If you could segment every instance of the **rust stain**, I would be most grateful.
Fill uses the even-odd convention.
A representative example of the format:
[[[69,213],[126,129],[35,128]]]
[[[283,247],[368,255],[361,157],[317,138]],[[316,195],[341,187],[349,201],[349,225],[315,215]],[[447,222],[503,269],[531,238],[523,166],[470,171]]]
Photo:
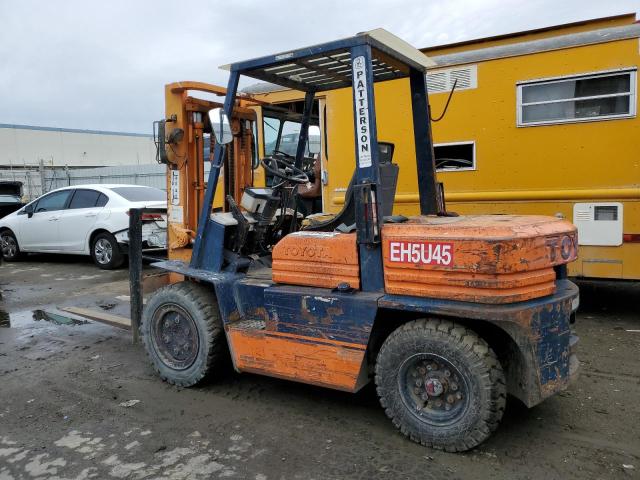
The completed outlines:
[[[267,311],[266,308],[262,307],[257,307],[252,309],[247,312],[248,317],[265,321],[265,322],[269,320],[269,316]]]
[[[234,310],[229,314],[228,319],[228,323],[231,323],[236,322],[242,319],[242,318],[238,310]]]

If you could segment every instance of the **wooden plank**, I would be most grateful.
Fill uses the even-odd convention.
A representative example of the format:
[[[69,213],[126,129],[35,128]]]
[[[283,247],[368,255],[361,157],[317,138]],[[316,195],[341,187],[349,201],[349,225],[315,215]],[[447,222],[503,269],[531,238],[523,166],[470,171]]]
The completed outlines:
[[[129,330],[131,329],[131,322],[129,318],[114,315],[99,311],[77,307],[67,307],[63,308],[59,308],[59,310],[81,316],[94,321],[107,324],[112,326]]]

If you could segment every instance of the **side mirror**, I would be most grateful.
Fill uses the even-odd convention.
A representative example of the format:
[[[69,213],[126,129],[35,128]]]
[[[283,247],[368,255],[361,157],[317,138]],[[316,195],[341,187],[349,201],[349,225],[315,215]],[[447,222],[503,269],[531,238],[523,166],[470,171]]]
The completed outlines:
[[[216,108],[209,111],[208,114],[212,129],[212,133],[215,137],[216,142],[220,144],[228,144],[233,138],[230,124],[226,114],[222,108]]]
[[[166,138],[166,120],[163,119],[157,122],[158,128],[157,132],[157,136],[154,140],[156,145],[157,151],[157,156],[159,163],[168,164],[168,157],[165,144]],[[156,132],[154,127],[154,137]],[[154,122],[155,127],[156,122]]]
[[[308,149],[310,154],[319,154],[321,150],[321,138],[320,127],[316,125],[310,125],[308,128]]]
[[[33,204],[29,204],[24,208],[24,212],[28,215],[28,219],[32,217],[34,213],[34,209]]]

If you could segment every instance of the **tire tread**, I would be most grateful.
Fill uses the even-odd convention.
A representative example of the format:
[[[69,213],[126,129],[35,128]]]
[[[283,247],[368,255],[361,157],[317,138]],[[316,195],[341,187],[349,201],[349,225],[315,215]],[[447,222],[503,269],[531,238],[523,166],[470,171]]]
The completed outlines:
[[[177,379],[168,375],[158,367],[151,353],[153,348],[150,338],[145,334],[141,324],[141,335],[147,354],[157,374],[166,382],[181,387],[190,387],[209,379],[213,376],[214,370],[213,366],[221,362],[226,353],[227,347],[224,338],[224,331],[220,317],[217,302],[214,294],[209,288],[190,281],[184,281],[174,284],[165,286],[157,290],[153,296],[160,295],[168,291],[172,291],[181,295],[196,306],[205,320],[205,339],[207,346],[207,357],[204,362],[204,368],[200,369],[196,375],[187,380]],[[151,319],[145,319],[143,314],[143,322]]]
[[[488,438],[497,428],[503,415],[506,403],[506,384],[503,369],[496,355],[489,345],[472,330],[448,320],[436,319],[419,319],[404,324],[389,335],[379,351],[375,368],[375,383],[380,402],[386,414],[403,434],[412,440],[425,446],[452,452],[460,452],[474,448]],[[399,402],[400,408],[405,408],[401,401],[390,402],[388,398],[391,393],[387,391],[383,381],[385,357],[397,355],[402,352],[394,351],[404,341],[409,342],[413,341],[417,332],[428,332],[446,341],[454,341],[470,355],[475,357],[474,368],[485,369],[490,380],[485,390],[490,390],[489,402],[481,407],[481,418],[467,435],[450,442],[441,443],[430,441],[419,435],[408,425],[401,421],[402,418],[395,409]]]

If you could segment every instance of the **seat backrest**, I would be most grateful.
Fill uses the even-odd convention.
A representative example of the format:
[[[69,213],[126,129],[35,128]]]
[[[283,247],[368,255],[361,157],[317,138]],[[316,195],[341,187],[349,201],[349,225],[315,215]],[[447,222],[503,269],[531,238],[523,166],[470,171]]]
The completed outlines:
[[[355,181],[355,171],[345,192],[345,202],[340,212],[335,216],[327,220],[319,222],[313,222],[305,228],[305,230],[314,231],[332,231],[342,224],[350,226],[356,223],[355,210],[355,202],[353,192],[353,185]],[[392,215],[393,207],[397,185],[399,169],[398,165],[391,163],[391,159],[388,155],[388,161],[381,162],[379,166],[380,174],[380,182],[381,190],[380,194],[381,208],[383,217]]]

